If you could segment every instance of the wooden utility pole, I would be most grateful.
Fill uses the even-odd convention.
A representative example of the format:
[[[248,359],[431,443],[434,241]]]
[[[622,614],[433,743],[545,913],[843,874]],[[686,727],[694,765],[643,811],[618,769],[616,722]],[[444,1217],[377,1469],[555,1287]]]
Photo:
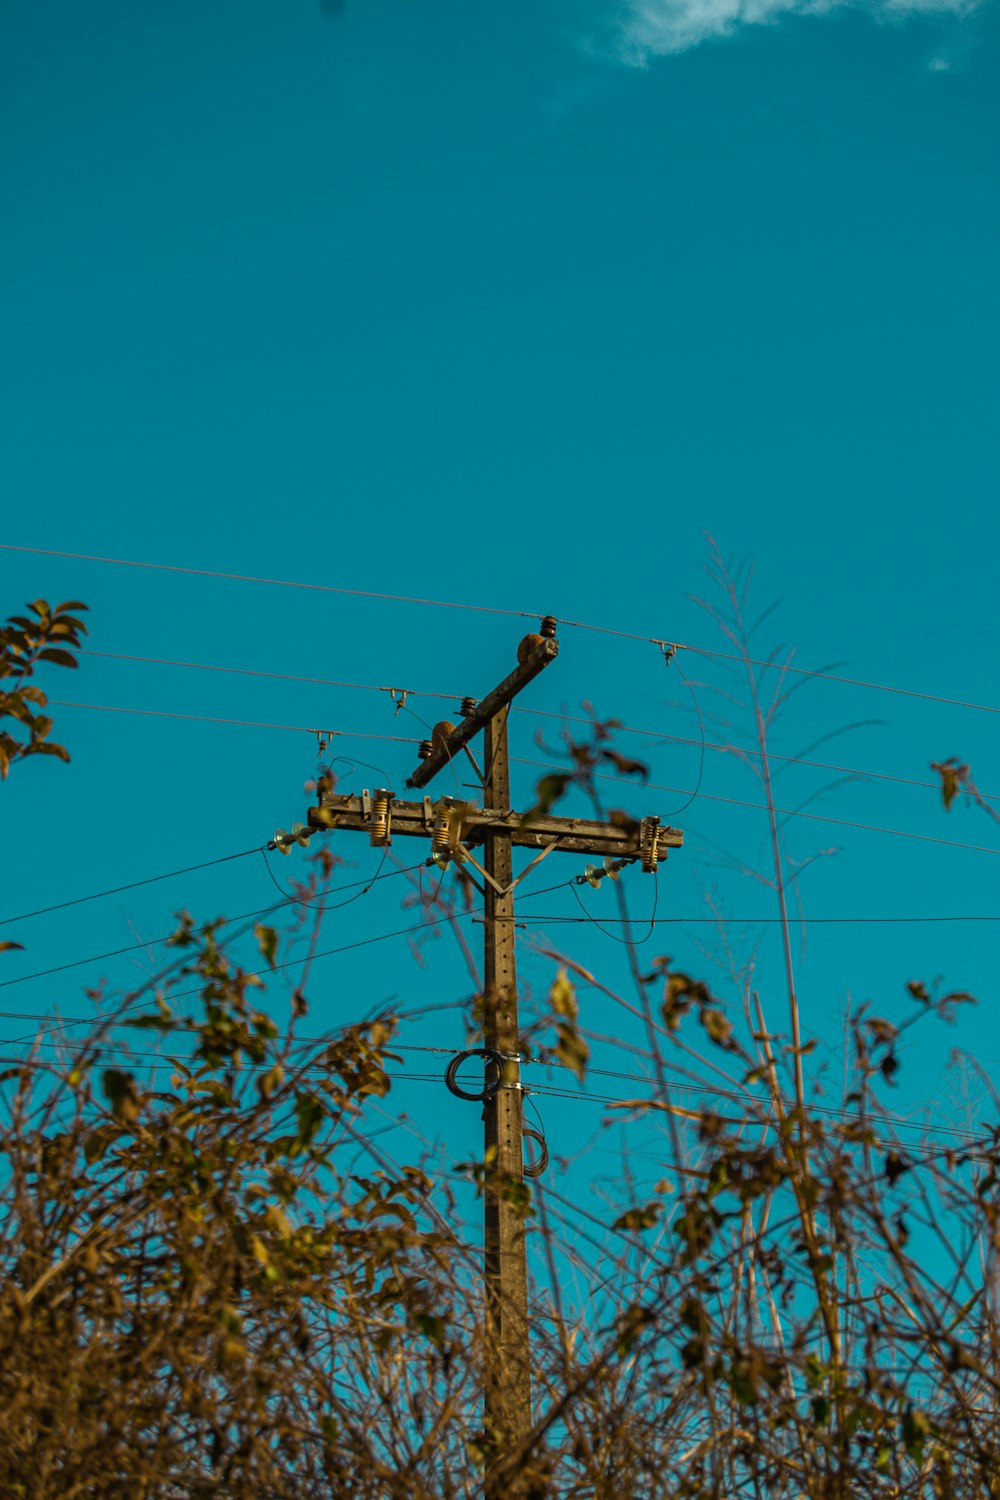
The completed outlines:
[[[390,789],[346,795],[324,792],[319,805],[308,810],[309,826],[275,836],[275,847],[285,850],[318,829],[368,832],[372,843],[385,846],[396,835],[429,838],[432,862],[444,869],[452,861],[479,871],[484,902],[484,1050],[494,1058],[495,1087],[484,1092],[485,1180],[485,1427],[496,1461],[487,1468],[487,1500],[513,1493],[497,1476],[498,1464],[529,1437],[532,1424],[531,1378],[525,1221],[514,1190],[524,1179],[523,1130],[515,957],[514,888],[531,868],[554,851],[605,857],[605,865],[641,860],[644,870],[653,872],[668,849],[683,844],[683,834],[651,817],[624,824],[543,814],[525,822],[511,809],[507,725],[510,706],[517,694],[558,656],[555,619],[546,616],[539,635],[527,635],[518,649],[518,667],[479,703],[469,697],[461,702],[459,724],[437,724],[432,739],[420,745],[421,763],[406,784],[420,790],[459,755],[468,755],[483,786],[483,809],[453,797],[415,801],[397,800]],[[535,856],[517,878],[513,874],[513,847],[535,850]],[[483,736],[482,767],[477,764],[468,744],[480,732]],[[482,847],[482,864],[472,850]]]
[[[491,1161],[498,1183],[524,1177],[523,1133],[515,954],[512,839],[509,830],[499,827],[488,834],[485,847],[484,918],[484,1041],[505,1060],[499,1089],[484,1105],[485,1161]],[[488,1173],[484,1198],[486,1327],[487,1357],[494,1353],[485,1391],[486,1428],[505,1446],[529,1432],[532,1422],[525,1217],[509,1194],[498,1193]],[[507,720],[510,709],[506,707],[489,720],[484,731],[484,807],[506,815],[510,812]]]

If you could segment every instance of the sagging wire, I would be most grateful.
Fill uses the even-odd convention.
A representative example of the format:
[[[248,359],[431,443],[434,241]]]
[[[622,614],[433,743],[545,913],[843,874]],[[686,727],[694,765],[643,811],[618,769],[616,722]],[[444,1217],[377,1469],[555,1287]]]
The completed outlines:
[[[653,871],[654,887],[654,899],[652,912],[649,918],[644,920],[649,922],[649,930],[642,939],[624,938],[610,932],[602,924],[585,906],[577,890],[575,881],[570,884],[570,888],[586,920],[591,922],[608,938],[626,947],[642,947],[653,936],[657,923],[658,895],[659,894],[658,873]],[[627,917],[621,920],[628,922],[632,919]]]
[[[261,851],[270,879],[289,904],[295,904],[305,909],[317,911],[321,913],[342,909],[368,894],[373,885],[380,879],[388,850],[386,845],[374,876],[354,895],[332,907],[326,900],[312,902],[286,891],[277,880],[267,856],[267,848],[262,846]],[[316,731],[318,742],[318,753],[317,778],[327,775],[337,779],[332,767],[339,763],[345,764],[352,769],[361,765],[373,771],[388,785],[390,780],[383,768],[356,758],[341,755],[333,756],[326,765],[321,758],[336,731]],[[307,789],[311,789],[314,783],[307,783]]]
[[[322,914],[342,909],[368,894],[374,884],[379,882],[388,851],[388,844],[383,850],[382,856],[375,873],[362,889],[344,901],[332,906],[326,901],[312,902],[285,891],[275,876],[267,856],[267,848],[261,847],[261,853],[268,873],[277,890],[281,893],[287,903],[297,905],[305,909],[318,911]]]
[[[534,1179],[540,1177],[548,1167],[550,1160],[543,1119],[537,1106],[531,1096],[531,1091],[525,1087],[522,1092],[522,1099],[531,1105],[538,1123],[538,1130],[522,1125],[522,1135],[535,1141],[539,1150],[538,1157],[532,1163],[523,1165],[524,1177]]]
[[[669,671],[671,660],[675,663],[676,668],[691,696],[699,726],[699,766],[695,787],[684,803],[662,815],[665,818],[673,817],[686,810],[696,799],[700,793],[704,772],[706,749],[706,735],[703,714],[697,694],[681,665],[676,644],[665,641],[657,641],[663,655],[665,666]]]
[[[34,973],[0,981],[0,988],[28,982],[78,967],[131,953],[156,947],[169,942],[174,933],[158,939],[141,941],[122,948],[76,960]],[[226,925],[271,914],[296,901],[296,897],[286,897],[283,901],[224,919]],[[409,867],[402,867],[386,875],[375,877],[370,881],[356,881],[334,889],[333,894],[365,884],[369,888],[377,880],[391,879],[396,874],[406,874],[421,868],[420,864]],[[197,931],[204,932],[209,924],[203,924]]]

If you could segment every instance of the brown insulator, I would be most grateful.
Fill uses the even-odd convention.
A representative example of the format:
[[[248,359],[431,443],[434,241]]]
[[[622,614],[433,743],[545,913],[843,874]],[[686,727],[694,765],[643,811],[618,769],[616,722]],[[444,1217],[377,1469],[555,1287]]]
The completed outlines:
[[[525,636],[520,643],[517,652],[517,659],[519,664],[523,665],[531,658],[536,650],[543,643],[543,638],[540,634],[532,633]]]
[[[463,718],[467,718],[473,715],[476,711],[477,703],[473,697],[464,697],[461,701],[459,711]]]
[[[548,639],[555,638],[557,631],[557,621],[555,617],[548,615],[542,619],[540,627],[540,633],[543,638]]]
[[[431,741],[425,739],[420,742],[418,746],[418,755],[419,759],[424,760],[428,759],[432,753],[432,745]]]

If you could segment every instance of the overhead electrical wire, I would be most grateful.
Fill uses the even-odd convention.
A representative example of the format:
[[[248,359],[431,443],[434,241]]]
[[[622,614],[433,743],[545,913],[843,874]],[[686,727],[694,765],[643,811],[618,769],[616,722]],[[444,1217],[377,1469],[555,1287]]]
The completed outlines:
[[[782,817],[797,818],[956,848],[995,855],[1000,853],[1000,849],[877,825],[785,808],[774,808],[775,813]],[[237,720],[146,709],[132,709],[109,705],[80,703],[50,699],[53,706],[70,707],[183,720],[217,723],[231,726],[285,730],[315,734],[318,730],[299,725]],[[412,744],[419,744],[415,738],[356,731],[331,730],[323,732],[334,736]],[[768,810],[765,804],[700,791],[699,799],[760,810]],[[685,795],[689,790],[656,783],[642,783],[650,789],[674,791]],[[511,757],[512,761],[527,764],[546,765],[550,763],[532,761],[519,757]],[[625,778],[611,777],[617,781]]]
[[[374,591],[229,572],[87,554],[65,551],[0,543],[0,549],[155,571],[160,571],[230,581],[245,582],[301,590],[375,599],[390,602],[399,602],[534,619],[540,617],[535,611],[518,611],[505,608],[456,603]]]
[[[940,792],[940,782],[925,781],[872,770],[868,768],[822,762],[801,756],[787,756],[768,750],[767,760],[831,771],[858,778],[877,780]],[[758,749],[676,735],[669,732],[616,723],[616,731],[655,739],[662,743],[691,745],[709,751],[721,752],[737,758],[762,759],[762,753]],[[592,726],[595,720],[528,707],[517,707],[516,712],[583,725]],[[989,800],[997,800],[999,795],[980,791],[980,795]],[[542,762],[523,762],[537,764]]]
[[[12,917],[0,918],[0,926],[22,921],[148,885],[216,866],[231,861],[248,857],[259,852],[262,846],[255,847],[186,867],[130,882],[122,885],[57,903]]]
[[[250,583],[316,592],[527,619],[540,619],[548,611],[529,611],[336,586],[160,563],[5,543],[0,543],[0,549],[16,552],[223,580]],[[759,659],[684,642],[668,640],[558,616],[558,622],[569,627],[659,646],[667,646],[722,660],[734,661],[784,673],[789,672],[814,678],[992,714],[1000,714],[1000,707],[871,681],[764,659]]]
[[[439,698],[458,701],[461,695],[410,688],[393,687],[254,669],[98,650],[90,648],[76,648],[78,654],[107,659],[243,676],[317,686],[334,687],[391,694],[404,692],[414,696]]]
[[[774,812],[780,816],[800,818],[920,841],[992,854],[1000,854],[1000,849],[941,838],[934,836],[801,811],[775,807]],[[682,788],[603,773],[595,772],[594,776],[627,784],[645,790],[657,790],[684,792]],[[768,810],[767,804],[700,791],[699,800],[718,802],[758,810]],[[552,763],[511,756],[511,761],[541,768],[560,769]]]
[[[463,695],[424,689],[353,682],[273,672],[263,670],[80,648],[79,654],[144,664],[151,664],[303,684],[326,686],[388,694],[399,708],[399,696],[427,697],[458,702]],[[769,751],[768,760],[812,767],[842,774],[938,791],[938,783],[876,771],[868,768],[821,762],[803,756],[788,756]],[[703,761],[706,750],[760,760],[761,752],[753,748],[708,741],[704,738],[687,737],[649,728],[619,724],[617,731],[653,738],[664,743],[692,745],[699,748]],[[515,704],[512,711],[522,714],[590,726],[595,721],[581,717]],[[677,668],[691,693],[701,722],[700,709],[693,687],[674,658]],[[302,733],[302,726],[270,724],[259,727],[287,728]],[[998,795],[979,791],[988,800],[996,800]],[[89,706],[100,709],[103,705],[66,705],[60,706]],[[137,710],[114,709],[114,711],[149,712]],[[214,719],[210,722],[232,722]]]
[[[705,756],[707,748],[704,717],[699,699],[694,687],[682,669],[680,662],[676,660],[676,653],[669,653],[664,649],[665,663],[669,669],[672,654],[676,662],[676,669],[691,696],[699,727],[699,738],[697,742],[699,750],[699,764],[694,788],[681,804],[663,815],[667,817],[674,817],[687,809],[697,798],[701,789],[705,766]]]
[[[719,927],[773,925],[783,923],[784,918],[755,916],[701,917],[682,916],[629,919],[587,913],[583,915],[541,914],[533,913],[526,917],[494,918],[498,921],[512,921],[516,927],[524,928],[545,923],[555,925],[620,925],[628,923],[652,928],[663,926],[711,925]],[[956,914],[923,916],[791,917],[787,919],[790,925],[814,926],[825,925],[914,925],[1000,922],[1000,915]],[[21,984],[69,970],[165,944],[173,934],[156,939],[152,939],[69,962],[34,973],[0,981],[0,988]],[[246,920],[298,902],[298,898],[282,893],[286,899],[281,903],[238,914],[224,920],[228,923]],[[400,870],[333,889],[329,895],[360,886],[370,889],[375,883],[409,871]],[[567,883],[579,901],[573,881]],[[615,941],[628,942],[612,934],[606,934]],[[480,920],[475,913],[466,913],[476,920]],[[408,870],[420,869],[422,862]],[[634,944],[641,947],[645,939]],[[0,1011],[0,1017],[11,1013]]]
[[[281,730],[312,734],[320,732],[329,736],[419,744],[416,738],[373,733],[339,730],[320,730],[315,726],[296,725],[266,721],[252,721],[186,713],[53,699],[49,698],[48,703],[54,706],[118,713],[136,716],[150,716],[178,720],[220,724],[229,726]]]
[[[941,1123],[931,1125],[888,1110],[870,1114],[813,1102],[808,1107],[813,1112],[848,1122],[865,1117],[875,1126],[888,1124],[896,1128],[922,1132],[926,1136],[947,1137],[977,1145],[990,1144],[987,1133]],[[154,1068],[176,1068],[178,1064],[189,1066],[198,1060],[194,1054],[167,1054],[148,1048],[133,1048],[122,1042],[110,1043],[101,1041],[96,1045],[95,1052],[123,1058],[151,1059]],[[671,1094],[700,1093],[728,1103],[767,1103],[767,1095],[754,1095],[749,1089],[721,1089],[712,1084],[682,1080],[670,1082]],[[621,1100],[614,1095],[596,1094],[585,1088],[571,1089],[555,1084],[533,1082],[525,1086],[525,1097],[529,1099],[534,1095],[621,1105]],[[651,1085],[656,1081],[646,1075],[601,1068],[588,1068],[588,1076],[612,1079],[635,1084]],[[443,1085],[443,1074],[438,1073],[386,1070],[387,1076],[395,1082],[417,1082]],[[390,1050],[395,1054],[408,1053],[455,1056],[453,1048],[427,1047],[390,1042]],[[523,1059],[521,1066],[573,1070],[557,1059]],[[325,1067],[321,1059],[304,1063],[289,1062],[289,1073],[306,1072]],[[65,1041],[40,1038],[31,1047],[65,1048]],[[271,1064],[242,1063],[241,1070],[249,1074],[267,1071]],[[325,1045],[329,1039],[297,1038],[302,1045]],[[332,1029],[330,1040],[350,1028],[345,1026]],[[0,1037],[0,1046],[16,1044],[17,1039]],[[5,1061],[24,1064],[32,1059],[24,1057]],[[921,1149],[910,1142],[905,1149]]]
[[[698,917],[683,916],[640,919],[585,915],[533,914],[525,918],[514,916],[515,925],[525,926],[545,922],[562,925],[591,923],[595,925],[628,923],[660,925],[711,925],[718,926],[783,924],[786,920],[791,925],[849,925],[872,924],[878,925],[948,923],[1000,923],[1000,914],[994,915],[876,916],[844,917],[766,917],[754,916]]]
[[[265,979],[276,973],[300,965],[305,965],[342,953],[422,931],[431,931],[435,926],[466,919],[474,914],[471,910],[452,914],[437,914],[432,918],[405,928],[359,940],[333,948],[277,963],[263,970],[244,972],[244,977]],[[56,1021],[45,1014],[0,1012],[0,1017],[4,1017],[46,1022],[58,1030],[73,1025],[85,1025],[114,1020],[116,1015],[143,1002],[137,999],[122,1007],[121,1012],[95,1014],[89,1017],[61,1017]],[[174,992],[169,996],[173,1000],[200,993],[200,986],[189,990]],[[25,978],[39,978],[45,975],[37,974]],[[4,982],[10,984],[18,982],[14,980]]]
[[[0,989],[46,977],[72,969],[141,950],[157,947],[168,942],[175,935],[171,933],[163,937],[144,941],[56,966],[34,973],[0,981]],[[402,874],[407,874],[423,866],[424,860],[406,869],[395,869],[384,874],[379,873],[365,881],[351,882],[343,886],[332,888],[326,895],[335,895],[362,887],[351,900],[357,900],[375,884]],[[282,902],[259,908],[223,919],[225,926],[295,904],[308,906],[312,909],[325,910],[285,891],[278,884],[277,888],[283,898]],[[329,909],[339,910],[346,902]],[[384,854],[378,870],[380,871],[385,859]],[[197,930],[204,931],[208,924]],[[265,852],[261,849],[249,852]]]

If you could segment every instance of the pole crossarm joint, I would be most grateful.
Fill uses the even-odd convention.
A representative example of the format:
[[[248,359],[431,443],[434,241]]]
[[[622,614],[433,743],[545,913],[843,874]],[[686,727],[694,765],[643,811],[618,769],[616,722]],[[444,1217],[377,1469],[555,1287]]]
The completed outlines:
[[[445,736],[430,742],[431,748],[419,767],[406,781],[410,788],[421,788],[454,759],[477,733],[481,732],[489,721],[513,700],[517,693],[544,670],[558,655],[558,641],[542,638],[526,656],[525,660],[480,702],[471,706],[471,711]]]

